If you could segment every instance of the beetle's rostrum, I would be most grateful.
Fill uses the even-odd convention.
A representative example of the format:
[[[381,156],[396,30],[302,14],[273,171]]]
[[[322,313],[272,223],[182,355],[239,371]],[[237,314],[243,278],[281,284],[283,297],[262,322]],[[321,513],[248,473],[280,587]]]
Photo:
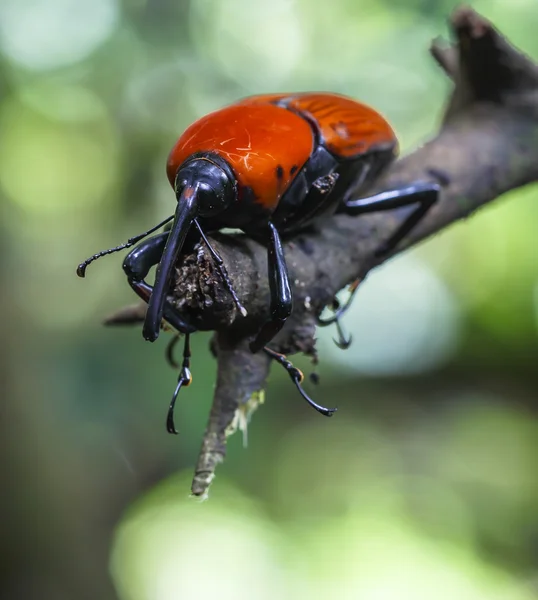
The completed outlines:
[[[389,123],[374,109],[347,97],[330,93],[263,94],[244,99],[204,117],[192,124],[180,137],[170,153],[167,164],[167,175],[176,195],[177,204],[175,214],[152,230],[130,239],[127,243],[95,255],[80,265],[77,271],[82,277],[88,264],[103,255],[131,246],[172,219],[171,229],[143,242],[126,257],[124,266],[131,288],[149,304],[143,328],[144,338],[152,342],[158,338],[163,319],[180,332],[192,333],[196,328],[167,302],[173,269],[189,236],[201,237],[209,249],[240,312],[246,314],[225,271],[222,259],[209,243],[204,234],[226,228],[237,228],[267,246],[269,283],[271,300],[269,317],[250,344],[253,352],[263,350],[285,367],[305,398],[321,413],[330,416],[334,411],[315,404],[301,389],[302,374],[284,358],[266,347],[283,327],[292,310],[293,300],[281,237],[293,235],[313,222],[339,212],[356,215],[408,206],[413,207],[407,218],[379,249],[379,255],[391,252],[425,215],[438,196],[438,183],[420,182],[366,197],[361,197],[398,154],[398,141]],[[152,288],[144,280],[152,265],[157,265],[155,283]],[[338,320],[349,302],[330,319],[319,323],[324,325]]]

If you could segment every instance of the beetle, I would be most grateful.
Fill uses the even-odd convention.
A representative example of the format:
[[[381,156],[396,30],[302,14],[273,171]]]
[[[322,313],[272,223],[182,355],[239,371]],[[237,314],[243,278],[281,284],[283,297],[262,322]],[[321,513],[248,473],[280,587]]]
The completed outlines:
[[[132,246],[170,221],[171,229],[141,243],[125,259],[124,268],[131,286],[148,304],[143,330],[143,337],[150,342],[157,340],[163,319],[180,331],[190,334],[195,328],[166,302],[174,268],[188,235],[194,233],[203,238],[237,307],[242,314],[246,313],[227,276],[220,257],[204,235],[225,228],[235,228],[266,245],[268,252],[268,273],[271,299],[269,317],[250,344],[252,352],[264,351],[271,353],[267,346],[284,325],[292,310],[293,298],[281,238],[292,235],[314,222],[338,211],[351,215],[411,207],[408,215],[397,229],[377,250],[377,257],[391,252],[422,218],[438,198],[439,186],[436,182],[418,182],[364,197],[364,192],[398,155],[398,140],[388,121],[373,108],[348,97],[330,92],[266,94],[245,98],[197,120],[182,134],[170,152],[166,171],[177,200],[175,213],[153,228],[114,248],[97,253],[79,265],[77,272],[83,278],[87,266],[99,257]],[[157,268],[153,288],[143,280],[154,264]],[[333,410],[315,406],[325,415]]]

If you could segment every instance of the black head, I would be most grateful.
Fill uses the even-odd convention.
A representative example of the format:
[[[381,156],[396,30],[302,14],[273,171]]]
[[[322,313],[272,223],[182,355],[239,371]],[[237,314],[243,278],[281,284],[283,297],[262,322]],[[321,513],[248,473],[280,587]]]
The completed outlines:
[[[233,173],[225,160],[216,155],[210,153],[193,155],[182,164],[177,172],[174,185],[177,201],[176,212],[167,242],[157,269],[153,291],[149,302],[143,329],[143,337],[149,341],[155,341],[159,334],[164,305],[173,269],[190,228],[198,217],[215,217],[224,212],[236,199],[237,184]]]
[[[180,203],[182,194],[185,189],[192,188],[196,189],[197,201],[197,216],[204,217],[213,217],[227,209],[236,197],[237,183],[234,174],[226,161],[216,154],[208,153],[200,153],[192,156],[181,165],[176,174],[174,187],[178,203]]]

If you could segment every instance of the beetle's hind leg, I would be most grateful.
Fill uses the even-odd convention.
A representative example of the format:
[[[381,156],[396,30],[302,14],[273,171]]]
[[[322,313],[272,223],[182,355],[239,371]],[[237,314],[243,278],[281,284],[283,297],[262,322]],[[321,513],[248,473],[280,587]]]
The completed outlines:
[[[345,331],[341,321],[341,315],[336,315],[331,318],[329,323],[326,322],[318,317],[318,326],[323,327],[333,323],[336,325],[337,339],[333,338],[333,341],[337,347],[343,350],[348,349],[351,345],[353,339],[351,334],[347,334]],[[336,306],[334,310],[339,310]]]
[[[271,315],[269,320],[263,325],[256,338],[250,345],[252,352],[258,352],[272,340],[283,327],[292,310],[293,303],[288,271],[280,236],[274,224],[269,223],[268,268],[269,283],[271,300],[270,311]]]
[[[306,393],[301,384],[304,379],[303,373],[292,364],[286,357],[286,356],[276,352],[265,346],[263,350],[267,355],[284,367],[301,395],[308,403],[311,406],[320,413],[326,416],[332,416],[337,409],[335,408],[327,408],[320,405],[313,401]]]
[[[395,249],[398,244],[407,236],[426,214],[439,197],[440,185],[436,183],[426,182],[419,182],[404,187],[379,193],[369,197],[351,200],[347,200],[339,207],[339,211],[352,215],[358,215],[380,211],[391,210],[408,206],[417,205],[414,209],[387,241],[380,245],[375,254],[379,257],[385,256]]]
[[[391,210],[408,206],[416,205],[415,209],[408,216],[394,233],[390,236],[388,240],[380,245],[375,252],[375,257],[382,257],[394,250],[397,246],[412,230],[418,224],[438,198],[440,189],[439,185],[435,183],[417,182],[417,183],[404,187],[379,193],[369,197],[346,201],[340,206],[338,211],[354,216],[373,212]],[[336,324],[338,338],[335,342],[337,346],[343,349],[348,348],[351,342],[351,336],[346,336],[343,331],[340,319],[349,308],[362,279],[357,279],[349,287],[349,296],[342,305],[336,298],[332,303],[333,315],[325,319],[318,317],[318,325],[322,327],[332,324]]]
[[[306,393],[301,384],[304,379],[303,373],[298,369],[283,355],[274,351],[266,346],[282,328],[286,320],[290,316],[292,309],[292,296],[287,267],[280,237],[274,224],[269,223],[269,230],[270,236],[268,250],[268,271],[271,300],[271,318],[265,323],[250,347],[253,353],[262,350],[270,357],[284,367],[303,398],[316,410],[326,416],[332,416],[337,408],[326,408],[313,401]]]
[[[341,308],[340,302],[337,297],[334,297],[328,308],[334,312],[334,314],[327,318],[317,317],[317,323],[318,327],[325,327],[334,324],[336,325],[337,335],[337,339],[332,338],[336,346],[344,350],[350,347],[352,340],[352,336],[345,333],[341,320],[340,308]]]

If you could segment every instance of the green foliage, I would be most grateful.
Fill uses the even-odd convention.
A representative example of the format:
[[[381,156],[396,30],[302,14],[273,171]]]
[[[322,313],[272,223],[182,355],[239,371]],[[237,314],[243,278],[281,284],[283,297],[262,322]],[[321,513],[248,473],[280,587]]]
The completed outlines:
[[[249,426],[249,447],[244,451],[240,434],[230,439],[228,459],[218,474],[210,501],[199,505],[185,496],[211,402],[216,365],[208,350],[208,335],[193,336],[193,384],[181,397],[177,412],[180,437],[167,437],[163,424],[176,375],[163,361],[165,340],[145,345],[139,331],[104,330],[99,321],[120,305],[136,301],[124,279],[119,255],[92,265],[84,282],[74,276],[77,263],[96,250],[117,244],[170,214],[175,201],[163,171],[169,147],[190,121],[243,95],[282,90],[334,90],[376,105],[396,127],[405,151],[433,135],[450,85],[426,53],[431,39],[446,31],[445,20],[455,2],[363,0],[253,2],[249,0],[146,1],[2,0],[0,7],[0,225],[2,229],[6,347],[10,349],[10,393],[4,401],[15,414],[3,436],[16,450],[39,436],[42,467],[34,479],[30,463],[13,459],[27,481],[19,492],[23,498],[38,497],[38,511],[57,525],[44,527],[46,547],[87,563],[107,561],[105,533],[95,525],[120,506],[129,489],[155,481],[152,474],[182,470],[137,502],[118,528],[112,552],[112,574],[123,600],[182,598],[290,598],[529,599],[521,578],[536,577],[533,548],[537,526],[538,481],[536,477],[538,324],[537,187],[520,190],[374,273],[359,293],[346,323],[355,343],[345,354],[332,346],[332,332],[320,331],[321,383],[314,396],[340,410],[332,420],[321,419],[300,400],[283,372],[274,370],[264,400]],[[530,56],[538,57],[536,0],[472,2]],[[14,523],[5,540],[16,540],[21,528]]]

